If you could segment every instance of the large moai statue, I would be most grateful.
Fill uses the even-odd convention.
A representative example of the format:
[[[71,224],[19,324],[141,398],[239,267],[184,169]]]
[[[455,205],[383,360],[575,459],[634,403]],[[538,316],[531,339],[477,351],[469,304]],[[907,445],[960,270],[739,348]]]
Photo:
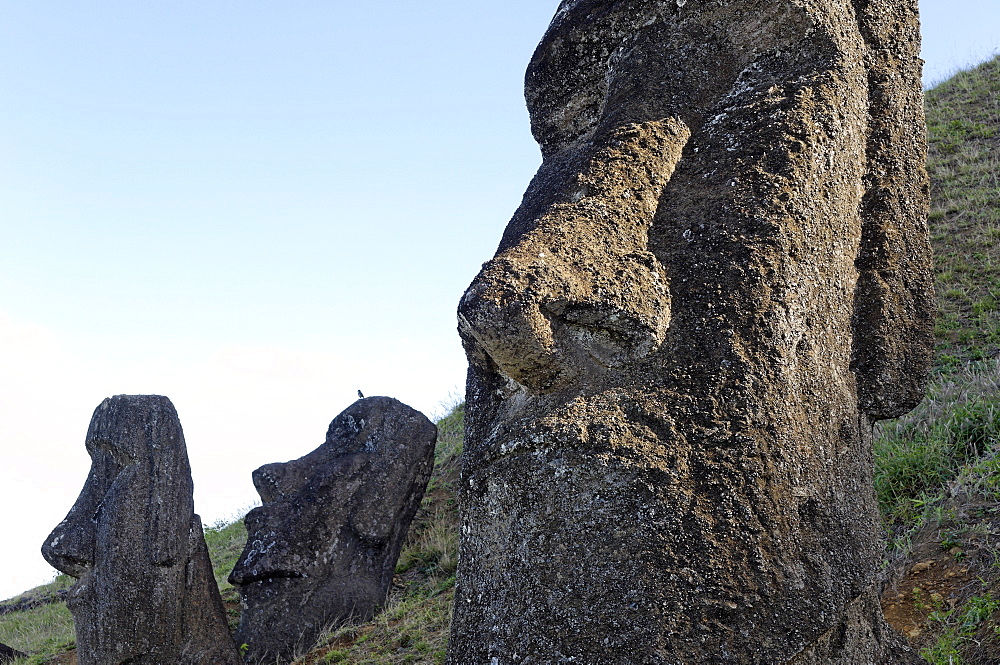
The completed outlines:
[[[120,395],[104,400],[94,412],[85,442],[93,463],[82,492],[66,518],[50,533],[41,550],[46,560],[57,569],[78,579],[66,599],[75,623],[77,655],[80,665],[234,665],[243,662],[226,623],[225,612],[211,567],[200,518],[194,513],[192,480],[183,433],[175,409],[167,397],[151,395]]]
[[[916,662],[883,620],[879,599],[882,536],[872,481],[871,423],[912,409],[923,394],[931,351],[932,296],[916,0],[564,0],[528,67],[525,95],[543,160],[496,252],[468,289],[459,306],[459,327],[469,359],[460,560],[449,656],[450,665],[511,665],[523,663],[837,665]]]
[[[408,527],[419,507],[432,471],[437,428],[421,413],[389,397],[370,397],[356,402],[331,421],[324,444],[308,454],[291,462],[268,464],[253,472],[253,481],[264,503],[246,515],[248,542],[229,579],[240,591],[242,610],[236,641],[247,644],[247,662],[258,663],[291,662],[295,653],[307,650],[326,628],[352,620],[367,620],[384,604]]]

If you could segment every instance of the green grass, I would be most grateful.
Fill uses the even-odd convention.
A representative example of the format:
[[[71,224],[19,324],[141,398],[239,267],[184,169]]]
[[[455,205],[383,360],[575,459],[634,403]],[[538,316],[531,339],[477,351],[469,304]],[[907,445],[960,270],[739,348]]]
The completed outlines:
[[[926,93],[932,202],[929,222],[935,256],[936,291],[939,314],[936,323],[936,366],[927,398],[909,415],[880,425],[874,448],[876,489],[883,515],[894,540],[889,563],[903,572],[915,562],[906,556],[927,556],[928,545],[937,542],[941,551],[956,551],[955,558],[974,578],[953,589],[952,607],[937,603],[922,634],[920,656],[933,665],[986,665],[1000,662],[1000,606],[996,591],[1000,582],[1000,563],[993,540],[1000,530],[1000,397],[1000,141],[1000,57],[961,73]],[[977,553],[967,560],[967,544]]]
[[[1000,630],[1000,626],[991,618],[1000,608],[1000,601],[993,598],[990,593],[981,596],[977,595],[969,599],[961,608],[949,609],[938,607],[931,615],[931,622],[937,625],[939,635],[932,645],[920,650],[920,656],[932,665],[970,665],[973,661],[966,656],[969,647],[979,647],[983,641],[978,634],[985,631],[995,636]]]
[[[213,567],[215,578],[225,605],[230,629],[235,630],[239,622],[239,595],[237,589],[228,582],[228,577],[243,550],[247,537],[247,532],[242,518],[248,510],[244,510],[229,523],[219,522],[205,529],[205,538]]]
[[[435,584],[410,584],[392,594],[385,608],[373,621],[357,626],[348,626],[333,630],[323,637],[309,653],[295,662],[300,665],[320,663],[341,663],[383,665],[411,664],[439,664],[445,661],[454,590],[454,576],[441,579]]]
[[[929,148],[928,163],[932,187],[930,223],[936,268],[936,284],[940,314],[936,328],[938,356],[943,367],[959,368],[963,362],[981,360],[1000,352],[1000,59],[995,58],[971,70],[960,72],[926,93]]]
[[[221,591],[231,587],[227,578],[243,550],[247,536],[246,529],[243,522],[243,518],[248,510],[241,513],[228,522],[221,521],[211,526],[205,528],[205,538],[214,570],[216,580]]]
[[[0,642],[29,654],[29,658],[16,660],[17,665],[37,665],[48,662],[53,656],[75,645],[75,637],[71,615],[63,602],[57,602],[0,617]],[[58,589],[65,589],[72,585],[73,579],[61,574],[51,583],[27,593],[34,595],[38,592],[46,593]]]
[[[908,523],[917,519],[927,506],[939,500],[945,491],[968,467],[986,464],[1000,447],[1000,364],[989,362],[964,367],[960,370],[940,374],[931,384],[927,398],[913,411],[902,418],[881,425],[874,447],[876,463],[875,476],[876,489],[883,514],[890,524]]]
[[[932,201],[929,224],[934,248],[938,313],[935,329],[937,348],[935,373],[926,400],[907,416],[880,426],[880,437],[875,441],[876,487],[885,518],[896,531],[918,525],[924,511],[938,502],[948,487],[975,468],[981,486],[991,485],[990,469],[1000,438],[1000,366],[994,358],[1000,354],[1000,137],[1000,57],[960,73],[927,92],[926,104]]]

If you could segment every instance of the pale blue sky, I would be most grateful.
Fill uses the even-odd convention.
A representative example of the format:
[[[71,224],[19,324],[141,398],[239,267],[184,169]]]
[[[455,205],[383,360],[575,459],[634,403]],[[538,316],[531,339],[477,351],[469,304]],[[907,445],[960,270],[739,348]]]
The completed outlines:
[[[400,2],[105,1],[87,3],[0,0],[0,356],[0,485],[4,532],[24,533],[24,544],[8,543],[0,555],[0,569],[25,573],[0,580],[0,598],[33,585],[50,574],[36,553],[41,540],[70,507],[90,466],[82,443],[91,410],[109,393],[157,392],[173,398],[185,427],[195,476],[197,505],[208,523],[237,510],[255,498],[248,473],[259,464],[300,456],[320,443],[328,421],[353,400],[356,392],[393,395],[425,411],[436,412],[464,383],[464,358],[455,332],[454,307],[468,282],[492,252],[540,157],[529,132],[522,94],[523,70],[558,3],[554,0]],[[923,5],[928,80],[992,55],[1000,42],[1000,0],[927,0]]]
[[[534,0],[493,5],[454,2],[322,3],[196,2],[27,3],[5,3],[0,78],[7,100],[0,109],[4,241],[0,254],[1,305],[36,321],[87,336],[143,337],[169,346],[225,340],[230,343],[280,342],[321,349],[356,338],[391,342],[401,329],[428,340],[451,336],[454,301],[488,253],[538,159],[525,127],[520,73],[555,4]]]

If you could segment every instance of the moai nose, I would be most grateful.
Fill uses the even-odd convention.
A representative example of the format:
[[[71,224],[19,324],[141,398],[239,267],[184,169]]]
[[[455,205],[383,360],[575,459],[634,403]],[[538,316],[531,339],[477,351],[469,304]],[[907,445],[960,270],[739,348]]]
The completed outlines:
[[[43,544],[41,550],[43,557],[54,567],[62,572],[78,578],[91,569],[94,562],[94,539],[92,530],[87,523],[83,523],[67,518],[52,531]]]

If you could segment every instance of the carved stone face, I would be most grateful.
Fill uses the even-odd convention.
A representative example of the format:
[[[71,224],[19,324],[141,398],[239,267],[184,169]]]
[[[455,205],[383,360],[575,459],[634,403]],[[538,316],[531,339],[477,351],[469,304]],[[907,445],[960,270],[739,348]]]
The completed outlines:
[[[932,307],[915,3],[852,3],[845,0],[564,0],[528,66],[525,90],[533,128],[544,158],[492,257],[458,304],[458,324],[469,360],[460,560],[449,662],[544,661],[555,653],[568,660],[611,662],[878,662],[896,648],[885,630],[874,582],[879,546],[866,419],[897,416],[919,402],[929,358]],[[850,635],[839,645],[826,644],[829,635]]]
[[[240,587],[243,610],[236,641],[249,644],[250,659],[288,658],[297,648],[308,647],[325,627],[355,617],[368,617],[383,603],[408,524],[416,510],[430,474],[436,429],[424,416],[393,399],[379,397],[360,400],[332,421],[324,444],[302,458],[285,463],[268,464],[253,472],[253,480],[264,504],[247,514],[248,543],[229,580]]]
[[[81,662],[117,664],[152,654],[166,654],[164,645],[179,649],[178,631],[180,626],[193,508],[191,476],[183,436],[175,410],[167,398],[158,396],[117,396],[106,400],[95,410],[85,442],[93,464],[81,494],[65,519],[53,530],[42,547],[43,556],[56,568],[79,579],[69,592],[68,605],[74,616]]]
[[[667,275],[647,246],[647,233],[663,187],[673,170],[690,130],[668,112],[646,109],[641,98],[622,107],[609,104],[620,78],[608,67],[604,33],[641,19],[640,15],[623,19],[631,9],[626,6],[557,39],[543,40],[529,69],[526,86],[532,128],[546,158],[507,229],[495,258],[489,262],[466,292],[459,306],[459,327],[472,363],[489,372],[492,367],[512,382],[510,388],[534,394],[555,392],[592,381],[658,350],[670,321],[670,300]],[[559,15],[565,18],[587,10],[594,2],[564,3]],[[645,60],[640,47],[622,56],[638,63]],[[660,71],[653,60],[648,76],[656,77]]]
[[[253,481],[265,505],[250,510],[245,519],[248,535],[247,547],[233,573],[234,582],[242,585],[248,598],[263,590],[268,582],[286,581],[286,594],[294,587],[305,597],[332,580],[335,585],[338,577],[343,571],[342,559],[349,560],[354,550],[342,547],[345,541],[358,537],[347,526],[356,502],[345,490],[359,489],[371,463],[371,451],[349,449],[331,450],[324,446],[315,454],[285,463],[268,464],[253,472]]]
[[[688,13],[681,25],[677,2],[579,0],[563,3],[533,57],[526,76],[526,95],[533,131],[545,158],[506,230],[498,250],[465,293],[459,307],[459,326],[471,363],[487,372],[497,371],[511,382],[507,391],[529,394],[575,393],[594,383],[627,381],[613,376],[653,355],[661,348],[674,315],[671,290],[677,290],[668,254],[687,251],[690,235],[664,238],[664,227],[680,220],[663,219],[664,197],[680,159],[709,162],[697,152],[708,150],[716,166],[711,179],[696,183],[707,188],[748,168],[735,162],[732,145],[690,146],[693,131],[701,143],[709,138],[702,128],[719,99],[730,93],[742,70],[763,52],[781,50],[801,39],[810,26],[804,12],[792,3],[767,3],[750,22],[733,20],[747,9],[730,2]],[[709,201],[692,215],[712,215]]]

